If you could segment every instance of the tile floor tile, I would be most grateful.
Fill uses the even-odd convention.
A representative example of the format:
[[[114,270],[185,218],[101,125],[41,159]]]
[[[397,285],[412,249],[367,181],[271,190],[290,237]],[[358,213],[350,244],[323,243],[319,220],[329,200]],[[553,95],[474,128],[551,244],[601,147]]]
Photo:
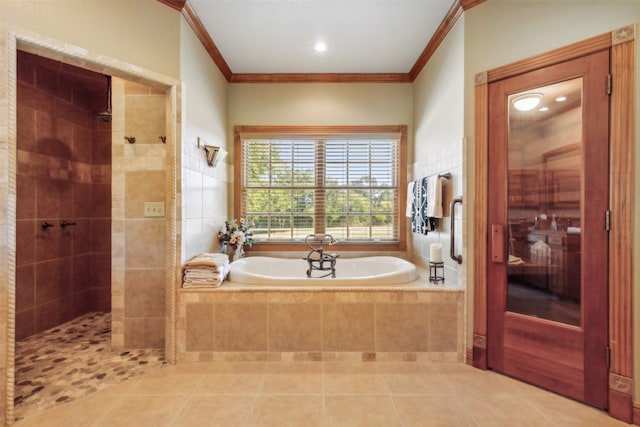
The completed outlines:
[[[388,396],[361,396],[325,396],[325,427],[336,427],[340,426],[349,427],[374,427],[378,426],[383,427],[402,426],[390,397]]]
[[[256,398],[253,396],[215,396],[215,397],[200,395],[191,396],[170,427],[238,426],[247,426],[250,420]]]
[[[291,396],[266,395],[257,397],[249,425],[257,427],[295,427],[299,426],[312,427],[318,427],[323,426],[323,402],[322,395]]]
[[[197,394],[234,395],[257,395],[263,380],[263,374],[227,373],[221,374],[209,374],[203,375],[201,379],[193,389],[193,393]]]
[[[352,374],[345,373],[341,374],[324,374],[323,378],[324,394],[361,394],[374,395],[372,394],[384,395],[388,394],[388,389],[383,377],[381,374]]]
[[[267,361],[252,362],[222,361],[168,365],[163,363],[147,366],[146,359],[141,360],[131,354],[111,366],[112,372],[120,372],[120,382],[100,383],[86,395],[72,395],[76,375],[84,374],[81,369],[67,371],[63,381],[48,386],[47,392],[36,397],[60,397],[55,390],[63,390],[72,397],[42,409],[44,400],[20,399],[23,418],[16,423],[16,427],[196,427],[200,426],[265,427],[332,427],[336,426],[433,427],[620,427],[628,425],[611,418],[604,412],[491,371],[482,371],[463,364],[450,362],[406,362],[394,361],[374,362],[330,361],[321,362]],[[89,355],[85,362],[96,366],[97,371],[104,372],[105,365],[94,359],[93,345],[84,345]],[[66,351],[80,360],[82,351],[74,348]],[[132,368],[132,362],[143,362],[144,372]],[[32,371],[26,361],[22,375]]]
[[[170,427],[179,412],[186,403],[187,396],[165,396],[167,395],[157,396],[147,395],[145,396],[131,396],[122,400],[118,403],[100,419],[91,426],[94,427]]]
[[[264,374],[263,381],[259,393],[262,394],[321,394],[323,391],[323,383],[322,374],[293,373],[289,374],[277,373],[279,374]]]
[[[393,395],[447,395],[451,396],[453,394],[452,389],[448,383],[448,379],[444,376],[439,374],[385,374],[383,377],[389,391]]]
[[[399,419],[404,427],[475,427],[476,425],[471,415],[460,405],[455,397],[449,396],[414,396],[406,395],[404,396],[392,396],[392,400],[399,415]]]

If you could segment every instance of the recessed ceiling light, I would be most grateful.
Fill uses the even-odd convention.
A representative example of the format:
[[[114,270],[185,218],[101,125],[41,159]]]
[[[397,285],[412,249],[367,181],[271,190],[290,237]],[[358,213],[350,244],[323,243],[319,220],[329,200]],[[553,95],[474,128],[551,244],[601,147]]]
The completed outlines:
[[[562,102],[567,100],[566,96],[560,96],[555,99],[556,102]]]
[[[549,108],[547,107],[541,107],[539,110],[540,112],[544,112],[549,110]]]
[[[514,107],[515,108],[520,111],[528,111],[532,110],[537,107],[541,100],[543,94],[537,93],[526,93],[513,98],[512,102]]]
[[[314,46],[314,50],[317,52],[324,52],[327,50],[327,46],[325,42],[319,41]]]

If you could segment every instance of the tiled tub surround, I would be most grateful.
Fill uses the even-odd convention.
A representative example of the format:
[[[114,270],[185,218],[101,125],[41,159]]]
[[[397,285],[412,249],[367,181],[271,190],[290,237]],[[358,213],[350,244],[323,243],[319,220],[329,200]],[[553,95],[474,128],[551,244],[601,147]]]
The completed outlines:
[[[463,328],[464,293],[461,288],[427,285],[424,277],[417,281],[401,285],[358,288],[263,287],[225,282],[222,287],[213,289],[180,289],[178,297],[178,320],[177,333],[178,361],[293,360],[329,361],[386,360],[421,361],[431,360],[446,361],[462,361],[464,349]]]
[[[111,311],[111,124],[94,119],[93,111],[104,110],[106,103],[106,93],[94,95],[85,91],[70,77],[72,66],[65,65],[66,74],[60,74],[61,63],[23,52],[18,52],[17,141],[16,284],[16,338],[19,339],[47,329],[90,311]],[[62,220],[76,224],[64,228],[59,225]],[[44,230],[40,225],[46,221],[54,226]]]

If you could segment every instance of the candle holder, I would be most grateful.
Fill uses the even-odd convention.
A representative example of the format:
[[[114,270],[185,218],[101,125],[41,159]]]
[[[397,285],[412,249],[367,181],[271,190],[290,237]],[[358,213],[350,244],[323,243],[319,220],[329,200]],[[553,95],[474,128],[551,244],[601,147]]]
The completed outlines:
[[[429,261],[429,282],[434,283],[444,283],[444,262],[433,262]]]

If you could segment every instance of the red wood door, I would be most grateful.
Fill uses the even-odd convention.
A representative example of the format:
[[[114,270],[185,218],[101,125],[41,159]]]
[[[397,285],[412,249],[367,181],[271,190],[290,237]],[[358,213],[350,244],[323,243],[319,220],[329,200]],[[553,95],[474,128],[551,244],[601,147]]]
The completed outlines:
[[[608,95],[609,51],[601,52],[492,83],[489,87],[489,186],[490,190],[488,252],[488,366],[492,369],[601,408],[607,407],[607,353],[608,321],[607,280],[608,234],[605,226],[608,206]]]

